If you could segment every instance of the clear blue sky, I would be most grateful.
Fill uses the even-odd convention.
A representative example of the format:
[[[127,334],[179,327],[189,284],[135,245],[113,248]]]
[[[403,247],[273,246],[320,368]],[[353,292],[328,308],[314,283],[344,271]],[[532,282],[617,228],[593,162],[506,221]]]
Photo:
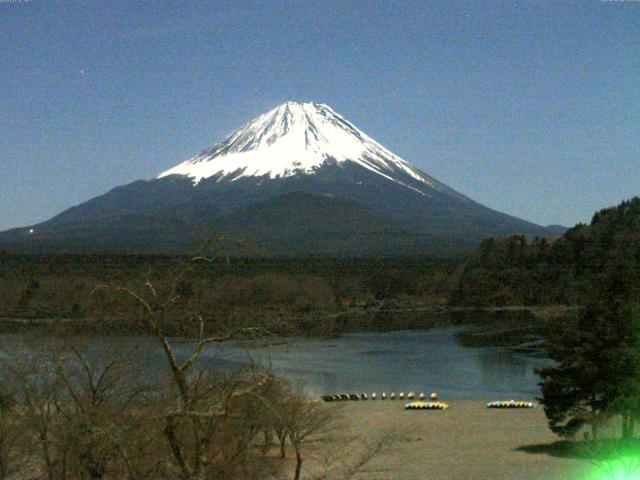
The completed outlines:
[[[288,99],[326,103],[397,154],[452,187],[487,206],[542,224],[587,222],[594,211],[640,193],[640,1],[481,1],[403,2],[399,1],[271,2],[244,1],[178,2],[1,0],[0,5],[0,230],[36,223],[118,185],[149,178],[217,142],[246,121]]]

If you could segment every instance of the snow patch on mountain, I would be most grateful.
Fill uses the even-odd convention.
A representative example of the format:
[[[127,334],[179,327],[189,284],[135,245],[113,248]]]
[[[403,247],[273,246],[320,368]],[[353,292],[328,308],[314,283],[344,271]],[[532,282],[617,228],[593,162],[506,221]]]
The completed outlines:
[[[205,178],[216,177],[218,181],[235,181],[244,177],[267,177],[272,179],[287,177],[299,174],[313,174],[323,166],[332,162],[340,165],[346,162],[353,162],[389,180],[402,185],[422,195],[426,194],[401,179],[406,175],[430,188],[451,193],[456,193],[436,180],[413,168],[409,163],[397,156],[369,137],[325,104],[305,103],[289,101],[260,116],[238,129],[222,142],[192,158],[160,174],[157,178],[173,175],[187,176],[192,179],[195,185]]]

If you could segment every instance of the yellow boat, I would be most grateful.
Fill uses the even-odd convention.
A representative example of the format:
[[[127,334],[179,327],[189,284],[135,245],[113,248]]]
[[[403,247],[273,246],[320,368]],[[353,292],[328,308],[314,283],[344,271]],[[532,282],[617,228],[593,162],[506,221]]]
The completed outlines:
[[[487,403],[487,408],[507,409],[518,408],[523,408],[527,409],[531,408],[535,408],[535,403],[527,401],[521,401],[509,400],[507,401],[495,401]]]
[[[449,405],[443,402],[426,402],[418,401],[416,402],[412,402],[405,404],[405,410],[444,410],[449,408]]]

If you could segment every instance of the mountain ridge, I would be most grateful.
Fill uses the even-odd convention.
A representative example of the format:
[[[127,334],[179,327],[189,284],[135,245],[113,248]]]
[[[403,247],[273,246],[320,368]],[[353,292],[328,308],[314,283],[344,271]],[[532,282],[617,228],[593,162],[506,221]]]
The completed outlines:
[[[278,242],[304,254],[304,246],[310,246],[309,254],[331,251],[334,255],[358,253],[358,241],[367,254],[388,253],[397,247],[398,253],[458,250],[456,246],[469,249],[486,237],[520,233],[531,237],[557,235],[557,228],[547,228],[485,207],[411,165],[376,142],[325,104],[287,102],[243,125],[224,140],[149,180],[141,180],[117,187],[80,205],[71,208],[38,225],[0,233],[0,243],[18,250],[62,248],[78,252],[91,248],[92,230],[96,245],[111,251],[130,248],[158,252],[179,250],[181,245],[191,245],[197,236],[188,229],[197,226],[198,231],[234,232],[271,247],[272,253],[281,252]],[[302,192],[296,212],[306,211],[309,221],[299,215],[288,220],[300,224],[299,228],[283,228],[284,212],[293,211],[290,194]],[[369,234],[377,241],[363,241],[366,234],[357,223],[358,216],[369,218],[371,226],[386,222],[395,232],[382,234],[374,228]],[[312,238],[330,230],[336,238],[347,239],[353,234],[353,246],[347,240],[326,249]],[[262,218],[252,216],[253,225],[241,216],[252,205],[268,205],[281,213],[263,211]],[[329,204],[343,216],[342,231],[327,213]],[[279,229],[267,228],[263,218],[279,218]],[[302,248],[280,234],[281,230],[292,232]],[[106,232],[101,223],[119,226]],[[319,203],[316,196],[334,200]],[[348,221],[345,212],[350,212],[355,221]],[[282,197],[289,201],[270,201]],[[265,238],[269,231],[273,238]]]

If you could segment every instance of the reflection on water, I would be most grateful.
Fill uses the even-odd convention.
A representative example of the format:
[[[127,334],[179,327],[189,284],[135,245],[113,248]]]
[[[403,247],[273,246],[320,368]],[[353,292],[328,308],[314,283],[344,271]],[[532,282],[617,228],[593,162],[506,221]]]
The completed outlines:
[[[236,342],[210,346],[203,352],[202,361],[214,369],[233,371],[252,363],[271,367],[307,393],[315,396],[326,393],[387,391],[439,392],[443,398],[476,399],[513,398],[531,398],[539,394],[538,379],[533,370],[535,366],[549,365],[549,360],[510,353],[507,349],[496,347],[471,348],[463,346],[456,338],[455,333],[463,327],[393,332],[348,334],[336,339],[293,339],[283,343],[267,346],[248,346]],[[150,375],[165,367],[161,350],[152,338],[140,337],[117,338],[121,346],[134,352],[141,365],[141,374]],[[2,335],[6,342],[28,349],[27,335]],[[175,348],[178,355],[185,356],[190,352],[190,343],[177,342]],[[93,338],[88,347],[94,349],[105,339]]]
[[[289,378],[298,386],[311,394],[370,391],[437,391],[446,397],[480,399],[499,397],[532,397],[539,393],[534,367],[548,365],[547,360],[512,354],[504,348],[494,347],[470,348],[462,346],[455,338],[456,327],[421,331],[410,331],[379,333],[357,333],[330,340],[300,339],[287,344],[277,345],[252,351],[253,358],[264,365],[271,365],[276,372]],[[238,346],[227,345],[207,354],[208,360],[242,361],[242,353]]]

